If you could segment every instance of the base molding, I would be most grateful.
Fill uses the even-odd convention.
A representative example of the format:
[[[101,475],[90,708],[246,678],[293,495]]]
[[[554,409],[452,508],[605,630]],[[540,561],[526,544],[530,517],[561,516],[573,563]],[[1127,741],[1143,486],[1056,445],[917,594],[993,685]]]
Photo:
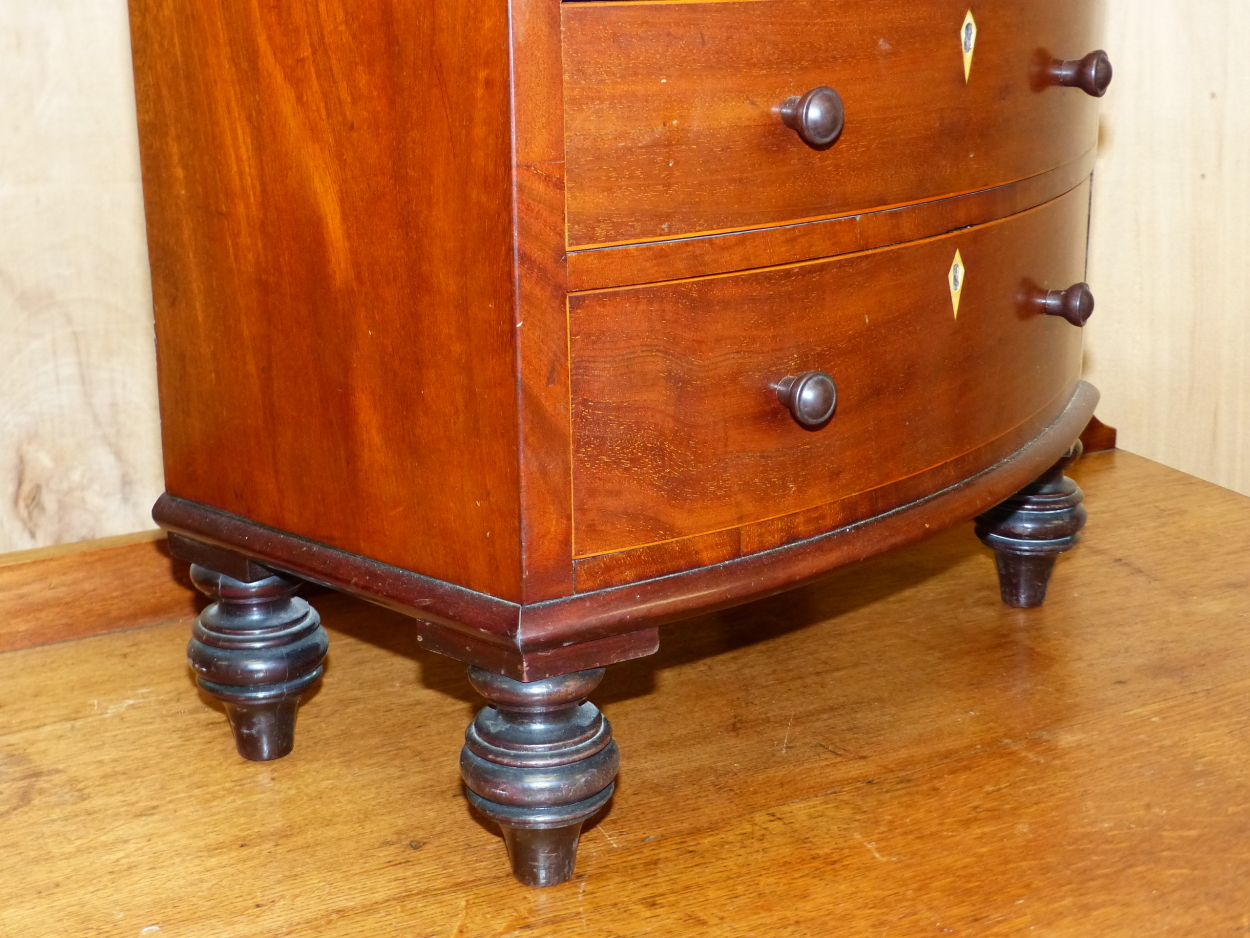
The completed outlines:
[[[658,626],[769,596],[811,581],[836,567],[905,545],[965,521],[1008,498],[1038,477],[1073,444],[1090,420],[1099,397],[1096,388],[1079,381],[1061,414],[1029,443],[995,465],[949,487],[884,514],[801,541],[691,571],[530,605],[521,605],[401,569],[261,525],[235,515],[168,494],[160,496],[152,517],[171,534],[170,547],[175,556],[211,567],[222,549],[255,564],[364,598],[416,618],[422,639],[432,650],[520,681],[533,681],[652,654],[658,646]]]

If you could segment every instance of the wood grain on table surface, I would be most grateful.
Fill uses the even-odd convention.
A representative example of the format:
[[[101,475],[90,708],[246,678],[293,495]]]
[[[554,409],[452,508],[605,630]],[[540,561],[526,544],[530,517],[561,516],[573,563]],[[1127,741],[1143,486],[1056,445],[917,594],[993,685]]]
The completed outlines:
[[[1000,605],[991,558],[966,528],[837,572],[820,584],[667,631],[658,656],[613,667],[595,699],[612,720],[624,755],[619,790],[609,813],[586,830],[574,880],[555,889],[532,891],[511,881],[498,835],[474,823],[461,796],[454,762],[475,701],[458,664],[420,651],[406,619],[341,596],[315,598],[333,638],[325,685],[303,708],[296,751],[282,762],[252,765],[237,758],[222,714],[201,704],[181,659],[189,622],[0,654],[0,809],[9,846],[0,856],[0,933],[17,936],[526,935],[909,935],[1204,936],[1241,933],[1250,923],[1244,885],[1250,850],[1250,500],[1122,452],[1085,458],[1072,472],[1085,489],[1091,518],[1082,545],[1061,559],[1045,608],[1021,612]]]

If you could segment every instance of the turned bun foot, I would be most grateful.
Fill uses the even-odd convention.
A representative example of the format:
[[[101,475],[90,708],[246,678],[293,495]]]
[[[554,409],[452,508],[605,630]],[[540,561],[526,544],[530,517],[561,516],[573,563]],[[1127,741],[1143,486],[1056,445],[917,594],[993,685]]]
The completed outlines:
[[[1086,519],[1086,511],[1082,504],[1083,494],[1073,481],[1064,475],[1064,470],[1080,457],[1083,445],[1078,441],[1059,461],[1033,483],[976,519],[976,535],[995,552],[1001,593],[1004,603],[1014,608],[1034,608],[1043,604],[1058,555],[1076,546]]]
[[[296,712],[300,696],[320,677],[329,642],[317,613],[304,600],[294,596],[299,582],[273,574],[252,582],[244,582],[194,564],[190,572],[196,587],[215,600],[198,617],[188,649],[188,660],[202,689],[224,704],[240,756],[253,761],[269,761],[287,755],[293,747]]]
[[[572,877],[582,823],[600,810],[612,796],[620,757],[607,720],[586,698],[602,679],[603,669],[586,670],[525,684],[475,667],[469,670],[470,682],[489,702],[468,728],[460,764],[470,803],[501,826],[515,877],[526,885],[550,887]]]

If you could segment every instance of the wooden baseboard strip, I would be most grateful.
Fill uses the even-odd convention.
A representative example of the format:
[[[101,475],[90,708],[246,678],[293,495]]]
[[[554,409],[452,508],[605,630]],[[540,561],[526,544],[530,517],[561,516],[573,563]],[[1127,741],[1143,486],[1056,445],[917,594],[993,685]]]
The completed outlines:
[[[163,531],[129,535],[0,556],[0,652],[70,640],[125,629],[139,628],[196,615],[200,597],[190,582],[187,564],[169,556]]]

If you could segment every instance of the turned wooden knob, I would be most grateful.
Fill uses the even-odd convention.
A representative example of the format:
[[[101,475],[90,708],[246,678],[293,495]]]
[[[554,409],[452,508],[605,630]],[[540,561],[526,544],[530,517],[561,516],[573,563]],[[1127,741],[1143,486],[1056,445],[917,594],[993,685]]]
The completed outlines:
[[[844,124],[844,106],[840,96],[834,89],[821,85],[800,96],[789,97],[781,106],[780,115],[784,124],[794,130],[810,146],[817,148],[829,147],[841,134]]]
[[[1040,313],[1062,317],[1077,327],[1082,327],[1089,319],[1095,309],[1095,300],[1089,285],[1083,282],[1074,285],[1065,290],[1038,290],[1029,298]]]
[[[1102,50],[1097,50],[1078,60],[1052,61],[1045,67],[1044,74],[1045,84],[1079,88],[1094,97],[1103,97],[1113,77],[1113,70],[1107,53]]]
[[[796,421],[805,428],[816,428],[825,424],[833,414],[837,400],[837,390],[833,378],[823,371],[808,371],[795,376],[788,376],[777,384],[777,395],[780,402],[789,409]]]

